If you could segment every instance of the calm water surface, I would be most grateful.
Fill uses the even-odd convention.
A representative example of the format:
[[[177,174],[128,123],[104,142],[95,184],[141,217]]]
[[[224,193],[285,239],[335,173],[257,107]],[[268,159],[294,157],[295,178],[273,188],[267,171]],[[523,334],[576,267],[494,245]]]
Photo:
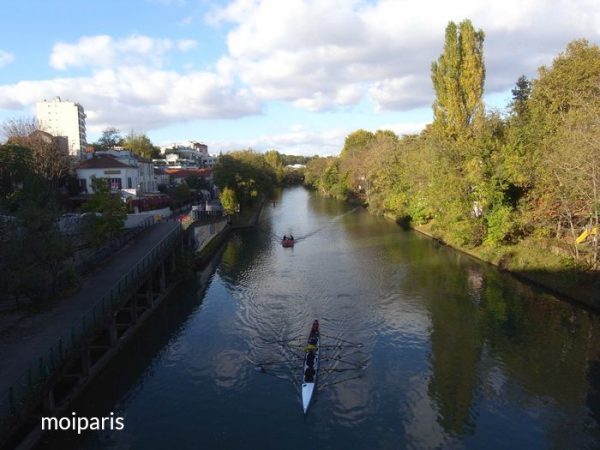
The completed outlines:
[[[107,416],[112,411],[125,418],[125,431],[87,433],[81,439],[65,433],[47,437],[41,448],[128,449],[366,449],[437,448],[600,448],[600,353],[598,316],[539,292],[489,267],[361,210],[295,188],[284,191],[274,204],[266,204],[258,229],[236,233],[226,245],[216,265],[183,285],[154,315],[125,350],[82,397],[75,409],[80,416]],[[324,347],[318,394],[306,417],[302,414],[298,382],[301,369],[302,344],[314,319],[320,319]],[[276,236],[292,233],[300,240],[293,249],[283,249]]]

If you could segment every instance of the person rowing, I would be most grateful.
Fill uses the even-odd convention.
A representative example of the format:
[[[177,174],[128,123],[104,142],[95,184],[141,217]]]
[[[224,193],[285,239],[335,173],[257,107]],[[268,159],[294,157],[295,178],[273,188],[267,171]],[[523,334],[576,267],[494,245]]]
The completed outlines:
[[[315,386],[317,379],[317,375],[319,364],[319,341],[320,337],[319,330],[319,324],[317,320],[315,320],[312,325],[311,329],[305,350],[306,353],[303,370],[302,397],[302,403],[304,414],[306,414],[315,390]]]
[[[309,353],[314,351],[317,349],[316,342],[314,343],[310,343],[305,347],[304,351],[307,353]]]
[[[305,372],[305,379],[304,377],[305,382],[309,383],[314,381],[315,371],[313,367],[308,367]]]

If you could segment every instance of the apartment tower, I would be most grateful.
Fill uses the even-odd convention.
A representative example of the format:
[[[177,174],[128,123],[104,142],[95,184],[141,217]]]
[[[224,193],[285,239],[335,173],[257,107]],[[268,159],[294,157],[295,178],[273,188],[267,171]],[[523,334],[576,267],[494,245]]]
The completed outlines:
[[[86,129],[84,108],[78,103],[67,101],[62,101],[59,96],[49,101],[38,102],[36,106],[37,118],[41,129],[56,137],[66,137],[69,154],[73,157],[80,159],[84,153],[86,146]]]

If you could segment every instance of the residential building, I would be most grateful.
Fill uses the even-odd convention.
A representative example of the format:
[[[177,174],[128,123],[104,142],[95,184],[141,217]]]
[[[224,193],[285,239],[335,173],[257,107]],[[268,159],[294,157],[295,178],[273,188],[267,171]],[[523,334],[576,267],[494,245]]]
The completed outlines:
[[[56,97],[50,101],[45,101],[36,103],[36,112],[40,128],[53,136],[66,139],[66,145],[70,156],[81,159],[87,145],[86,138],[85,112],[83,107],[78,103],[67,101],[62,101],[60,97]]]
[[[136,195],[157,192],[157,186],[154,175],[154,169],[151,161],[125,151],[96,152],[93,157],[81,162],[76,169],[82,192],[93,193],[92,182],[94,178],[102,178],[107,179],[112,192],[119,192],[125,195]]]
[[[208,149],[207,145],[199,142],[191,141],[189,143],[183,144],[174,144],[169,147],[161,147],[161,154],[165,155],[167,162],[166,164],[170,167],[183,168],[212,168],[216,165],[217,158],[208,154]],[[156,160],[154,160],[156,165],[161,165]]]
[[[105,179],[107,180],[112,192],[119,192],[124,189],[134,189],[137,184],[137,179],[139,172],[139,168],[122,162],[115,158],[108,156],[98,156],[81,162],[76,170],[82,192],[90,194],[94,193],[93,184],[93,179]]]
[[[118,150],[113,150],[101,151],[94,153],[98,156],[109,156],[114,158],[127,165],[138,167],[139,171],[137,178],[137,182],[134,186],[134,189],[141,193],[156,192],[158,191],[154,175],[154,167],[152,161],[137,155],[128,150]]]

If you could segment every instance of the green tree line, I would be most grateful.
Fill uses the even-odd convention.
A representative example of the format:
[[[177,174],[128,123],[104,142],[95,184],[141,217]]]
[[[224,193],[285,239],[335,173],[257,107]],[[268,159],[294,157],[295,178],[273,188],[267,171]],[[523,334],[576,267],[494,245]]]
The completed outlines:
[[[220,155],[215,169],[214,180],[221,192],[220,200],[228,214],[236,212],[238,206],[252,206],[263,195],[270,195],[276,186],[302,183],[304,179],[304,170],[295,170],[287,167],[292,164],[304,164],[312,159],[310,157],[296,156],[282,154],[275,150],[271,150],[261,153],[249,149],[236,151]]]
[[[573,41],[556,57],[551,65],[539,68],[537,78],[530,80],[523,76],[516,81],[511,102],[503,112],[486,111],[483,101],[485,70],[483,47],[484,33],[467,20],[457,24],[451,22],[446,29],[444,48],[438,60],[432,63],[431,77],[435,94],[433,121],[419,134],[399,137],[390,131],[357,130],[348,136],[339,157],[314,158],[307,163],[305,182],[327,195],[344,199],[359,198],[375,213],[387,215],[423,228],[459,247],[495,249],[532,241],[538,248],[551,249],[582,267],[598,268],[598,219],[600,202],[600,48],[584,39]],[[588,238],[576,240],[586,230],[590,232]]]

